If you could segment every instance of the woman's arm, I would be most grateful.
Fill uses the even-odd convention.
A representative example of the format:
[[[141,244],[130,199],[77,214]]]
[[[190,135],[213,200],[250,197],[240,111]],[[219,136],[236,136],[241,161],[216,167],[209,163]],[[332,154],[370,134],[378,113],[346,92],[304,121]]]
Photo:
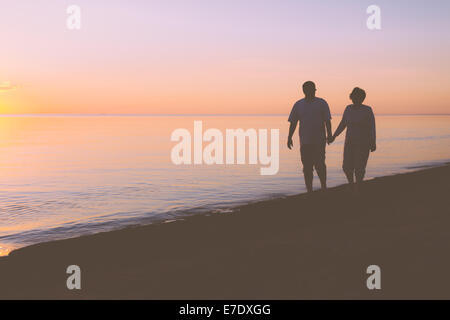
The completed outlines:
[[[348,106],[345,110],[340,123],[335,131],[335,132],[332,137],[332,141],[334,141],[336,137],[338,137],[344,130],[347,126],[346,115],[348,111]]]
[[[376,132],[375,117],[373,112],[371,108],[370,107],[369,122],[370,128],[369,135],[370,133],[370,138],[369,142],[370,144],[370,148],[371,152],[374,152],[376,149]]]

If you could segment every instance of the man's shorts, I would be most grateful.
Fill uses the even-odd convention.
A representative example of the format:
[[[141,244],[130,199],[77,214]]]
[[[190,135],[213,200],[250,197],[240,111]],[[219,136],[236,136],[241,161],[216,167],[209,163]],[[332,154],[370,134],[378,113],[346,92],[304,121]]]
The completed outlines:
[[[325,166],[325,153],[326,143],[322,144],[305,144],[301,145],[300,149],[301,159],[304,169],[312,171],[313,167],[320,168]]]

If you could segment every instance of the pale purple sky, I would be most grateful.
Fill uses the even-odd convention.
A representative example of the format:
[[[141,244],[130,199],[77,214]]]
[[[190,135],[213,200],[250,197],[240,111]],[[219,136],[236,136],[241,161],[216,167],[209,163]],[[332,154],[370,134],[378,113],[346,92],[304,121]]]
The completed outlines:
[[[281,113],[299,97],[301,82],[308,80],[317,81],[318,94],[328,99],[338,113],[348,102],[348,93],[356,84],[368,90],[368,100],[381,113],[448,113],[450,75],[450,18],[450,1],[405,1],[324,0],[320,1],[190,1],[76,0],[70,1],[48,0],[2,0],[0,15],[0,113],[25,113],[34,112],[73,113]],[[66,29],[66,8],[72,4],[80,6],[82,27],[78,32]],[[366,8],[374,3],[381,8],[382,30],[368,31]]]

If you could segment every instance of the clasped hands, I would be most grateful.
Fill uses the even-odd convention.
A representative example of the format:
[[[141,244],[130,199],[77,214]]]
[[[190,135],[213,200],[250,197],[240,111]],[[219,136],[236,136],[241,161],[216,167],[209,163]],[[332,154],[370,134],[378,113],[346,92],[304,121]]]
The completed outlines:
[[[328,145],[329,145],[335,141],[336,136],[334,135],[327,137],[327,141]],[[374,143],[372,143],[369,148],[371,152],[375,152],[376,150],[376,144]]]

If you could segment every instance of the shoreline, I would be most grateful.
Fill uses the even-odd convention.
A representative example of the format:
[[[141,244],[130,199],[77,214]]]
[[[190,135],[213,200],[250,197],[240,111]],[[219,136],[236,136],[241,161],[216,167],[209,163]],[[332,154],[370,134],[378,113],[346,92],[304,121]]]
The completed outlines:
[[[346,191],[346,185],[331,188],[325,192],[317,191],[310,195],[303,194],[254,202],[236,207],[232,213],[201,213],[168,223],[163,221],[145,226],[136,226],[79,237],[36,244],[12,251],[9,256],[0,258],[0,274],[7,275],[0,288],[0,298],[51,299],[297,299],[421,298],[450,298],[450,291],[445,284],[450,281],[445,271],[450,268],[450,260],[445,257],[449,237],[446,231],[450,227],[449,202],[446,196],[450,183],[444,178],[450,177],[450,164],[372,179],[364,182],[364,192],[358,200]],[[371,264],[380,264],[382,271],[382,290],[377,292],[369,291],[365,286],[365,268]],[[80,265],[82,272],[82,291],[71,291],[66,288],[66,267],[73,264]],[[415,262],[408,265],[404,261]]]
[[[261,202],[277,200],[299,195],[306,194],[306,189],[302,193],[290,194],[262,195],[253,199],[241,200],[227,206],[223,206],[219,203],[211,205],[211,208],[196,207],[185,209],[175,213],[171,212],[162,213],[162,219],[155,216],[145,218],[135,218],[133,222],[128,222],[118,221],[123,226],[113,227],[108,227],[103,230],[82,233],[69,237],[65,237],[57,236],[51,239],[38,242],[7,247],[0,247],[0,260],[15,251],[36,245],[52,242],[78,238],[102,233],[106,233],[138,227],[143,227],[156,224],[161,224],[184,220],[197,215],[206,215],[225,214],[234,212],[245,206]],[[368,181],[384,177],[393,176],[410,173],[426,169],[442,167],[450,164],[447,160],[440,160],[413,166],[407,166],[401,171],[383,176],[373,177],[365,181]],[[51,233],[54,228],[60,228],[64,226],[56,226],[46,231],[42,231],[42,233]],[[20,233],[3,236],[6,237],[21,237]],[[346,183],[328,187],[332,189],[346,185]],[[36,230],[28,230],[24,233],[33,232]],[[317,185],[315,191],[319,191]],[[85,225],[89,228],[89,223]],[[301,180],[302,175],[299,175]]]

